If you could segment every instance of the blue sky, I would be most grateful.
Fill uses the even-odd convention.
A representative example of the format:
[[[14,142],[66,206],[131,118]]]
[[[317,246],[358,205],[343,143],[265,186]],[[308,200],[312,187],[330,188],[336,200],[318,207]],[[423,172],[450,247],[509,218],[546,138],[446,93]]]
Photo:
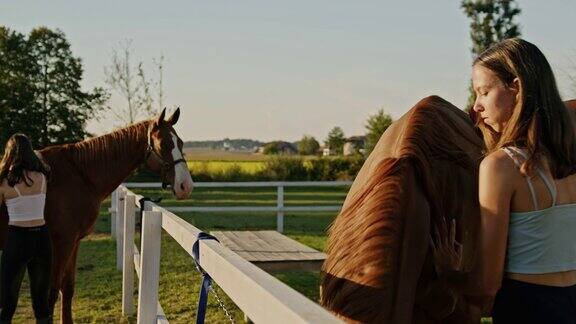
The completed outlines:
[[[459,7],[460,1],[343,1],[336,0],[249,1],[35,1],[20,0],[0,2],[0,24],[24,33],[39,25],[62,29],[71,43],[75,55],[82,58],[85,70],[83,85],[87,88],[104,85],[104,66],[109,64],[112,48],[130,38],[135,60],[142,60],[151,73],[152,59],[165,55],[164,77],[166,106],[181,106],[182,114],[176,129],[184,140],[197,140],[229,138],[251,138],[266,141],[280,139],[293,141],[308,133],[323,141],[331,127],[341,126],[347,136],[363,134],[366,118],[381,108],[397,119],[422,97],[436,93],[460,107],[466,103],[471,61],[468,21]],[[540,47],[554,68],[564,98],[576,98],[576,89],[571,88],[566,74],[576,75],[576,39],[575,35],[576,1],[571,0],[519,1],[522,12],[518,19],[524,38]],[[88,129],[98,135],[110,131],[118,122],[109,117],[97,122],[90,122]],[[117,98],[113,98],[112,106],[123,104]]]

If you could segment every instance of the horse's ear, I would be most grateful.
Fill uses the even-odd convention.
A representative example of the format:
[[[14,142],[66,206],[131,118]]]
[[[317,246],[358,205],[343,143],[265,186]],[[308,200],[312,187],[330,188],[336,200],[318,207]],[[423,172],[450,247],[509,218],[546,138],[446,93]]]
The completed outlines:
[[[168,117],[167,123],[170,125],[175,125],[177,122],[179,118],[180,114],[180,110],[179,106],[169,118]]]
[[[166,108],[164,108],[158,117],[157,122],[158,125],[161,125],[164,121],[165,116],[166,112]]]

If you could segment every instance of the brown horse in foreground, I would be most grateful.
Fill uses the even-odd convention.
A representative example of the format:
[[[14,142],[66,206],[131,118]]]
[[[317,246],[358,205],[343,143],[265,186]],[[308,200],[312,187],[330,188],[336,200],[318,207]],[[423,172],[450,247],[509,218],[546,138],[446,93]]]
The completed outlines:
[[[50,231],[53,244],[54,260],[52,272],[53,280],[53,287],[50,294],[50,305],[53,312],[59,291],[62,296],[62,323],[72,323],[72,300],[75,282],[76,260],[80,240],[92,232],[102,201],[140,165],[145,162],[149,168],[162,174],[162,180],[170,184],[177,198],[186,198],[192,189],[192,179],[182,155],[182,143],[173,128],[179,117],[179,109],[165,121],[165,110],[156,118],[133,125],[103,136],[77,143],[48,147],[40,151],[43,158],[51,169],[51,175],[48,183],[45,218]],[[0,212],[0,246],[4,246],[8,218],[5,205]]]
[[[479,236],[480,214],[478,200],[478,169],[484,145],[479,132],[465,113],[439,97],[429,97],[422,100],[385,132],[358,174],[348,194],[342,209],[329,231],[327,258],[322,269],[322,305],[348,322],[391,323],[479,323],[481,316],[489,307],[490,301],[481,295],[479,275]],[[429,245],[431,228],[441,217],[457,219],[457,240],[463,244],[463,272],[439,277],[434,270],[434,261]],[[576,100],[566,101],[567,107],[576,112]]]
[[[482,305],[476,298],[478,278],[473,271],[478,254],[478,232],[480,217],[477,199],[477,173],[484,145],[467,114],[439,97],[429,97],[422,100],[400,119],[391,125],[383,135],[359,172],[348,194],[340,214],[330,228],[326,260],[322,270],[322,305],[349,322],[394,323],[468,323],[479,322]],[[463,245],[463,274],[457,278],[446,278],[436,275],[429,246],[430,228],[441,217],[455,217],[457,224],[457,238]]]

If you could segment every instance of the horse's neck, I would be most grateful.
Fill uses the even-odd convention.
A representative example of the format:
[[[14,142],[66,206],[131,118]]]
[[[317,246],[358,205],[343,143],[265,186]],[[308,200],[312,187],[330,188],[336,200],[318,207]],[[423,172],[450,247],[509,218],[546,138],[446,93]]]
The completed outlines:
[[[119,185],[144,161],[147,145],[147,133],[149,121],[133,125],[117,131],[92,139],[74,144],[71,148],[73,152],[74,159],[86,181],[93,186],[94,192],[101,197],[106,197]]]

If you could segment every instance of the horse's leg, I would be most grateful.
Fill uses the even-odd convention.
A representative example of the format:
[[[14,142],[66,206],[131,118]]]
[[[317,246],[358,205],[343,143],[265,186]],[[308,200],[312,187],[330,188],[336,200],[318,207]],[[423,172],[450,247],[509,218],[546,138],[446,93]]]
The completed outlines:
[[[78,249],[80,243],[79,241],[74,244],[73,249],[65,269],[61,288],[62,296],[62,304],[61,311],[62,315],[61,322],[63,324],[73,324],[72,311],[72,301],[74,292],[75,280],[76,268],[76,264]]]
[[[59,288],[54,285],[50,287],[49,294],[48,302],[49,308],[49,313],[52,318],[54,315],[55,305],[58,299]]]
[[[55,305],[58,299],[58,295],[60,290],[62,289],[64,274],[72,252],[74,246],[73,242],[65,241],[62,240],[57,237],[53,236],[52,238],[53,246],[53,250],[54,256],[52,268],[52,281],[49,296],[49,306],[50,314],[53,318],[54,314]]]

